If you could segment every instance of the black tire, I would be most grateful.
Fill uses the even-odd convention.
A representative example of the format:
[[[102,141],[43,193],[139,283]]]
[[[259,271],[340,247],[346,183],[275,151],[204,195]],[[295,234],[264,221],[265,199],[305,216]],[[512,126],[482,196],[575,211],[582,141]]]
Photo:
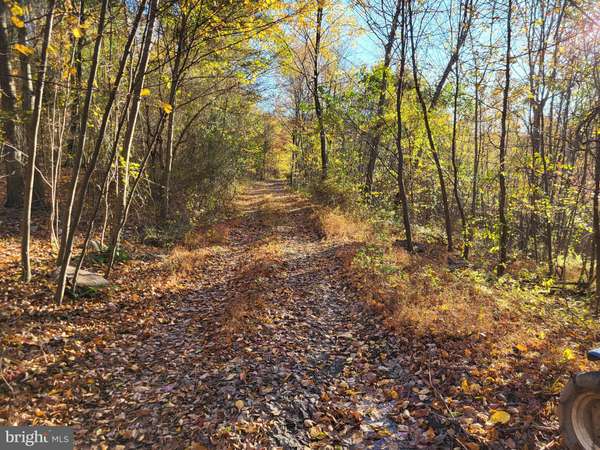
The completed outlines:
[[[598,424],[600,408],[600,372],[588,372],[579,374],[572,378],[562,391],[560,397],[558,408],[558,414],[560,421],[560,430],[566,446],[569,450],[600,450],[600,428]],[[581,419],[585,415],[589,420]]]

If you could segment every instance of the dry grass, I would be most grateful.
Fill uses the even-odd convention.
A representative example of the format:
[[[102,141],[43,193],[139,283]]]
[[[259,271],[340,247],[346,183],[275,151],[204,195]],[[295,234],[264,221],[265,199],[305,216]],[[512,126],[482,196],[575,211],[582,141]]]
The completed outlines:
[[[414,275],[398,285],[396,291],[403,294],[398,300],[393,313],[386,321],[394,328],[410,326],[420,334],[433,333],[437,334],[446,333],[450,330],[455,336],[464,336],[476,333],[484,333],[493,331],[494,325],[493,311],[494,313],[493,298],[477,293],[475,289],[463,280],[458,280],[444,272],[438,275],[435,268],[429,266],[424,268],[422,272]]]
[[[487,365],[500,371],[512,371],[516,366],[525,371],[533,370],[543,363],[548,369],[544,374],[534,373],[532,382],[539,389],[557,392],[568,373],[591,368],[585,358],[585,350],[592,347],[600,338],[600,326],[592,320],[584,303],[547,295],[528,288],[521,288],[518,282],[510,279],[500,282],[485,272],[469,269],[450,271],[447,262],[448,254],[442,245],[427,245],[423,253],[411,254],[380,239],[364,239],[375,234],[362,224],[357,230],[353,228],[355,222],[339,213],[330,211],[323,214],[320,222],[328,237],[337,237],[350,242],[337,253],[343,264],[345,275],[371,309],[378,313],[386,326],[409,339],[424,343],[437,342],[465,353],[472,364]],[[529,261],[513,263],[512,273],[536,270]]]
[[[373,235],[370,226],[366,223],[350,217],[342,213],[338,210],[322,209],[316,213],[316,219],[317,232],[326,239],[343,241],[344,242],[350,242],[354,241],[361,242],[367,241]]]
[[[176,247],[173,250],[164,262],[165,269],[172,274],[188,275],[202,268],[203,265],[212,251],[208,248],[198,248],[191,250],[184,247]]]
[[[465,276],[460,276],[450,272],[439,264],[438,260],[428,257],[408,254],[405,250],[394,248],[364,248],[356,247],[351,251],[341,255],[344,266],[353,283],[359,290],[363,299],[373,308],[382,313],[387,327],[398,330],[409,330],[418,335],[446,335],[450,332],[457,337],[484,332],[491,332],[494,325],[493,315],[495,311],[493,296],[483,292]]]

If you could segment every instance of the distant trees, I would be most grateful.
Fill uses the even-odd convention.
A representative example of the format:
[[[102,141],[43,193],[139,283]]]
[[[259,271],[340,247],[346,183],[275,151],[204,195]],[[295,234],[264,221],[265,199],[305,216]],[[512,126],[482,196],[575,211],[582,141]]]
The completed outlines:
[[[334,128],[335,124],[331,122],[332,116],[331,92],[339,82],[336,69],[342,64],[345,43],[338,39],[350,22],[340,0],[310,0],[305,3],[298,2],[297,13],[289,18],[289,22],[277,30],[273,37],[271,45],[278,56],[276,62],[280,69],[282,89],[289,93],[289,102],[293,117],[290,127],[293,143],[292,158],[295,170],[304,173],[312,172],[312,157],[309,157],[308,147],[311,143],[312,133],[307,133],[307,127],[312,128],[318,143],[319,181],[325,181],[330,175],[330,128]],[[315,122],[307,120],[310,116]],[[296,175],[292,174],[292,181]]]
[[[75,263],[79,271],[94,236],[110,268],[122,257],[121,241],[129,223],[143,215],[157,226],[176,227],[180,221],[192,222],[227,199],[244,168],[257,174],[267,154],[278,154],[280,146],[290,153],[290,182],[298,187],[316,184],[337,198],[348,198],[397,223],[409,251],[422,239],[438,240],[465,258],[494,260],[497,274],[511,273],[518,258],[544,264],[543,275],[590,285],[596,280],[600,250],[597,231],[596,170],[598,91],[597,19],[591,12],[598,6],[590,0],[500,2],[496,0],[462,0],[454,2],[393,0],[352,2],[352,10],[341,0],[263,1],[249,2],[178,0],[9,2],[0,3],[0,98],[4,205],[22,209],[22,278],[32,277],[31,216],[35,206],[49,205],[49,235],[60,271],[56,299],[61,302]],[[360,25],[379,51],[377,58],[357,65],[351,47]],[[277,67],[280,96],[267,106],[258,102],[273,78],[260,76]],[[281,129],[288,129],[289,139],[281,139]]]
[[[286,2],[261,1],[241,4],[225,1],[216,2],[139,0],[128,2],[102,0],[97,2],[48,0],[43,2],[10,1],[0,3],[0,72],[2,143],[1,157],[6,181],[5,207],[22,208],[22,256],[23,280],[29,280],[35,267],[31,257],[32,208],[50,201],[49,232],[53,250],[57,250],[58,280],[55,299],[62,303],[69,278],[75,290],[75,275],[85,262],[86,251],[94,237],[99,238],[93,247],[107,258],[108,271],[119,260],[121,238],[132,210],[151,209],[146,226],[158,218],[157,227],[170,226],[174,220],[192,222],[213,209],[231,193],[247,157],[257,144],[262,112],[255,107],[258,97],[255,76],[267,68],[266,53],[257,47],[275,26],[298,12]]]
[[[498,275],[510,271],[514,259],[522,258],[544,263],[546,275],[563,280],[582,272],[588,281],[594,277],[586,267],[599,252],[584,243],[592,242],[593,214],[592,207],[593,182],[592,166],[581,145],[577,128],[594,107],[592,58],[593,36],[590,23],[596,19],[585,9],[594,8],[593,2],[556,0],[550,2],[524,1],[518,5],[489,0],[465,0],[451,3],[356,0],[355,11],[370,38],[382,44],[378,59],[363,67],[337,66],[337,72],[327,73],[332,89],[320,89],[325,106],[325,126],[328,130],[331,183],[351,197],[358,191],[368,192],[370,207],[397,213],[409,251],[413,246],[415,225],[433,235],[442,230],[449,251],[460,251],[464,258],[494,257]],[[318,117],[304,107],[297,90],[292,114],[294,151],[310,167],[314,160],[310,139],[318,138]],[[307,170],[295,159],[291,177],[296,184],[311,183],[316,170]],[[344,28],[336,30],[339,40],[346,40]],[[304,138],[300,147],[298,133],[300,122]],[[388,82],[394,72],[395,82]]]

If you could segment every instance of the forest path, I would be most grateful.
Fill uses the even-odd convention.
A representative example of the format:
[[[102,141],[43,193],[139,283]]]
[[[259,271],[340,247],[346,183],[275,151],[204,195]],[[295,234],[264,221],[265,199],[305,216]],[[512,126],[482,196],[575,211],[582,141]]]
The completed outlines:
[[[341,263],[335,254],[346,244],[321,240],[315,231],[313,206],[306,200],[289,192],[281,182],[254,183],[239,196],[240,217],[228,222],[222,245],[215,246],[193,281],[194,288],[182,298],[165,302],[167,320],[154,321],[145,330],[146,340],[115,344],[110,351],[113,366],[122,363],[126,370],[112,370],[110,388],[101,393],[103,408],[93,404],[80,419],[87,431],[81,438],[90,439],[90,423],[110,428],[105,437],[110,443],[136,447],[184,448],[193,443],[194,448],[325,448],[328,444],[345,448],[429,448],[431,443],[418,445],[424,433],[406,413],[407,399],[416,384],[405,371],[409,357],[399,342],[379,325],[379,320],[366,310],[342,280]]]

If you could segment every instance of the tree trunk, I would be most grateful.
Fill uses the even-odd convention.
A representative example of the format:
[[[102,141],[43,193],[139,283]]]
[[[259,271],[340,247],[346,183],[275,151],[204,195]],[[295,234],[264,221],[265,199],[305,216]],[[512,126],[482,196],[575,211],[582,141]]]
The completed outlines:
[[[453,173],[453,192],[461,220],[463,240],[463,244],[466,248],[467,234],[467,225],[465,212],[460,194],[459,183],[458,165],[456,151],[457,130],[458,110],[459,84],[459,67],[457,61],[456,70],[456,83],[454,92],[453,107],[453,121],[451,147],[451,158]]]
[[[505,82],[503,92],[503,97],[501,117],[501,130],[499,156],[499,259],[497,271],[498,276],[502,276],[506,269],[507,264],[508,228],[506,213],[507,193],[506,184],[506,158],[508,135],[507,131],[508,109],[508,104],[510,88],[511,47],[512,27],[512,0],[508,0],[506,56],[505,63]]]
[[[474,11],[473,0],[467,0],[463,10],[463,17],[458,31],[457,42],[455,49],[448,62],[434,92],[429,108],[432,110],[436,107],[446,82],[454,66],[458,61],[460,52],[462,47],[466,41],[471,24],[472,15]]]
[[[416,92],[419,103],[421,107],[428,141],[436,167],[441,192],[444,214],[445,229],[447,238],[447,248],[450,252],[453,248],[453,244],[451,222],[447,191],[440,159],[436,148],[430,124],[428,111],[420,88],[419,79],[417,71],[416,55],[416,51],[414,39],[414,31],[411,2],[410,1],[408,6],[409,16],[409,21],[413,78]]]
[[[34,185],[34,180],[36,176],[36,158],[44,88],[47,66],[48,49],[52,31],[55,9],[55,0],[49,0],[48,10],[42,46],[41,58],[35,94],[35,103],[29,132],[30,136],[28,140],[31,144],[29,150],[25,183],[25,194],[23,216],[21,227],[22,237],[21,253],[22,273],[22,279],[28,282],[31,278],[30,251],[31,217],[31,213]]]
[[[396,91],[396,118],[397,124],[396,137],[397,159],[398,157],[397,175],[398,195],[401,205],[403,222],[406,240],[406,249],[410,252],[414,251],[410,218],[409,203],[406,193],[404,169],[404,155],[402,143],[402,133],[403,129],[402,112],[402,103],[404,91],[404,83],[406,56],[406,40],[405,31],[406,29],[405,4],[404,0],[400,0],[402,21],[401,26],[401,46],[400,65],[397,82]]]
[[[133,87],[132,96],[132,102],[130,106],[129,116],[122,146],[124,155],[125,163],[121,196],[118,206],[115,223],[116,228],[113,232],[110,248],[110,255],[106,275],[108,276],[114,263],[119,244],[122,227],[121,223],[125,222],[127,215],[127,201],[129,190],[129,167],[133,137],[134,137],[144,81],[148,64],[154,29],[154,24],[158,8],[159,0],[151,0],[149,8],[150,8],[146,34],[138,68]]]
[[[595,253],[595,270],[596,274],[595,291],[595,299],[596,303],[595,308],[595,313],[597,317],[600,312],[600,139],[596,139],[596,146],[595,159],[594,182],[593,207],[593,229]]]
[[[30,60],[29,56],[19,52],[20,73],[21,81],[21,105],[24,119],[33,113],[34,103],[34,90]],[[34,179],[32,208],[45,208],[46,204],[45,198],[46,186],[39,170],[37,168]],[[27,27],[19,27],[17,31],[18,42],[22,45],[28,45],[27,31]],[[31,133],[26,131],[26,148],[32,149],[31,137]],[[26,2],[21,2],[21,7],[27,8]]]
[[[369,194],[372,190],[374,174],[379,151],[379,146],[381,139],[382,129],[384,125],[384,119],[388,82],[387,83],[388,73],[388,69],[390,65],[393,47],[395,42],[395,38],[398,25],[399,16],[404,4],[404,0],[396,0],[396,8],[391,23],[387,41],[384,47],[384,61],[381,82],[379,88],[379,95],[376,112],[376,122],[370,142],[369,157],[366,173],[365,190]]]
[[[17,149],[16,128],[17,100],[10,59],[11,52],[7,30],[7,4],[0,1],[0,88],[2,92],[0,103],[4,117],[3,122],[4,139],[3,146],[7,176],[5,208],[18,208],[22,206],[23,198],[23,186],[22,153]]]
[[[75,47],[74,54],[75,78],[75,97],[70,109],[71,109],[68,140],[67,147],[69,156],[74,157],[77,153],[77,149],[76,147],[79,134],[80,124],[80,93],[82,90],[82,81],[83,77],[82,70],[82,53],[84,42],[84,37],[77,39],[73,37],[74,41],[73,43]],[[80,0],[78,15],[79,25],[85,21],[85,0]]]
[[[321,0],[316,0],[318,4],[317,8],[316,27],[316,32],[314,48],[313,75],[313,94],[315,109],[315,113],[317,118],[321,155],[321,179],[323,180],[327,179],[329,166],[328,159],[327,139],[325,130],[323,114],[319,91],[319,60],[321,40],[323,15],[323,6]]]
[[[69,187],[69,194],[67,208],[65,208],[60,248],[57,262],[61,267],[55,299],[61,304],[63,299],[66,282],[67,273],[67,269],[70,262],[72,247],[75,231],[78,224],[77,211],[73,211],[76,197],[78,180],[81,169],[84,151],[87,135],[87,124],[93,95],[94,87],[99,60],[108,4],[108,0],[103,0],[102,2],[94,51],[89,75],[85,101],[81,119],[80,133],[77,148],[76,161],[71,176]],[[87,188],[84,183],[83,189]],[[104,130],[100,130],[102,135]]]
[[[168,118],[167,129],[167,152],[165,164],[165,171],[163,183],[164,187],[164,193],[162,197],[162,204],[160,210],[160,218],[164,220],[169,216],[170,190],[174,149],[174,130],[176,109],[177,91],[181,77],[182,65],[181,63],[182,55],[185,50],[185,36],[187,25],[187,15],[183,15],[178,32],[178,37],[176,51],[173,66],[171,72],[171,85],[169,95],[169,102],[172,107],[172,111]]]
[[[470,251],[474,237],[476,210],[478,191],[479,154],[479,117],[480,113],[479,94],[479,82],[475,81],[475,88],[474,135],[473,171],[472,182],[471,202],[470,209],[470,217],[468,225],[468,237],[463,250],[463,257],[468,260]]]

